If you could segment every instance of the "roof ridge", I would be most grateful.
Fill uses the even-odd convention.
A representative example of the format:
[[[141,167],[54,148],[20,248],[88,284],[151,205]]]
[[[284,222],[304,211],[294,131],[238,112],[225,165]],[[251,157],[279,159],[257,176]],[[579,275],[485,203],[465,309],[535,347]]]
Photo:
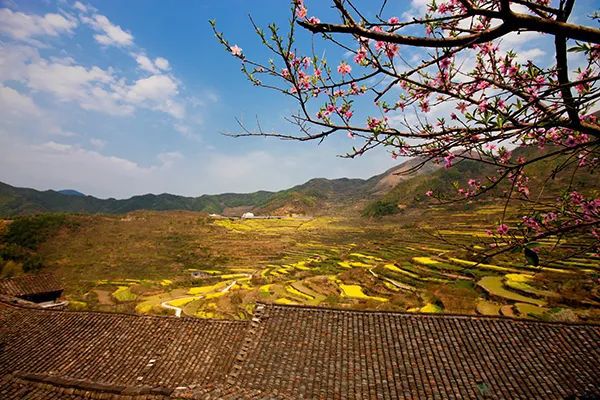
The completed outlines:
[[[75,314],[80,315],[84,314],[89,315],[106,315],[123,316],[150,319],[176,319],[190,321],[205,321],[216,322],[226,324],[242,324],[248,323],[244,320],[231,320],[227,319],[205,318],[183,317],[178,317],[170,315],[151,315],[121,312],[101,311],[97,310],[91,311],[84,311],[64,310],[43,308],[34,306],[29,306],[21,303],[14,302],[13,298],[8,299],[7,296],[0,295],[0,306],[2,305],[13,308],[27,310],[50,313],[54,313]]]
[[[34,273],[36,274],[31,273],[27,273],[25,274],[8,277],[6,277],[0,278],[0,281],[5,280],[13,280],[25,278],[36,278],[42,276],[50,276],[57,277],[57,275],[51,272],[41,272],[39,273]]]
[[[356,310],[322,306],[317,306],[294,304],[279,304],[256,302],[269,308],[291,308],[329,312],[348,313],[356,315],[361,314],[376,314],[393,315],[422,318],[445,319],[473,319],[509,321],[531,324],[563,325],[566,326],[587,326],[600,327],[600,322],[580,322],[558,321],[546,321],[535,319],[528,319],[515,317],[501,316],[492,316],[473,314],[447,313],[401,312],[403,311],[379,310]]]
[[[246,335],[235,358],[231,368],[229,372],[226,376],[226,382],[231,385],[235,385],[238,376],[242,369],[247,357],[249,351],[256,346],[257,342],[260,340],[260,336],[259,332],[261,320],[266,307],[263,303],[256,303],[256,305],[250,325],[246,331]]]
[[[47,389],[55,388],[57,392],[62,392],[62,389],[89,392],[99,392],[120,395],[137,396],[146,395],[169,396],[174,392],[175,388],[159,387],[152,387],[147,385],[139,386],[115,385],[91,381],[89,380],[55,376],[50,374],[32,373],[17,371],[11,374],[13,379],[21,380],[34,385],[42,385]]]

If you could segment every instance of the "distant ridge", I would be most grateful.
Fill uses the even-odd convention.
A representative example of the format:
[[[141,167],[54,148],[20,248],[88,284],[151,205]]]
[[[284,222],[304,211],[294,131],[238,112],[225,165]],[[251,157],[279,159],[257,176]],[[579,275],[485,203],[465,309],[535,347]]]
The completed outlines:
[[[445,169],[432,162],[427,163],[420,169],[410,174],[403,173],[422,162],[418,159],[412,159],[368,179],[341,178],[337,179],[315,178],[294,187],[276,192],[260,191],[249,193],[229,193],[188,197],[169,194],[144,194],[125,199],[99,199],[74,190],[46,191],[14,187],[0,182],[0,216],[10,216],[49,212],[64,212],[117,214],[140,210],[155,210],[159,211],[176,210],[197,211],[222,214],[228,216],[240,215],[247,211],[263,214],[278,215],[300,214],[317,215],[333,215],[341,213],[376,217],[397,212],[403,208],[425,204],[429,201],[424,194],[429,190],[439,193],[452,193],[456,184],[464,186],[468,178],[478,178],[482,181],[495,173],[493,166],[487,166],[475,161],[461,161],[453,168]],[[541,182],[557,165],[558,160],[547,160],[527,167],[532,190],[546,184],[545,195],[555,195],[565,184],[563,175],[547,183]],[[594,190],[593,177],[585,173],[579,173],[573,176],[573,183],[585,190]],[[514,150],[513,155],[533,156],[541,150],[534,148],[519,148]],[[501,191],[497,191],[496,196],[502,196]]]
[[[86,195],[76,190],[70,189],[62,189],[64,190],[59,190],[56,192],[63,194],[73,196],[84,196]]]
[[[33,189],[16,187],[0,182],[0,216],[24,215],[45,212],[69,212],[114,214],[125,213],[137,210],[178,210],[199,211],[229,215],[240,215],[246,211],[283,215],[296,213],[307,214],[321,214],[349,207],[360,207],[386,193],[398,183],[409,177],[405,175],[396,175],[399,171],[409,169],[416,161],[410,160],[369,179],[354,179],[346,178],[334,179],[316,178],[291,188],[275,192],[263,191],[242,194],[236,193],[228,193],[195,197],[187,197],[164,193],[159,195],[149,194],[134,196],[128,199],[100,199],[71,189],[40,191]],[[433,167],[422,169],[428,173]]]

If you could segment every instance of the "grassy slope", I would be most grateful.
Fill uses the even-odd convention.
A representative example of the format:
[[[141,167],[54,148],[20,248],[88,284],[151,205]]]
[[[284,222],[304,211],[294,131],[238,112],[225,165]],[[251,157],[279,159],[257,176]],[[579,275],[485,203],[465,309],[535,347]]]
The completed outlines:
[[[439,305],[446,312],[474,313],[481,298],[488,298],[500,305],[511,303],[499,293],[488,293],[476,284],[484,277],[493,276],[503,280],[505,274],[520,272],[536,275],[528,284],[532,287],[568,295],[570,299],[593,299],[588,272],[576,272],[583,266],[600,270],[600,264],[592,259],[578,260],[572,265],[557,263],[550,265],[556,269],[567,269],[574,272],[567,275],[550,271],[528,269],[520,258],[509,255],[490,261],[493,265],[474,266],[472,262],[457,262],[452,259],[466,260],[470,256],[461,246],[483,245],[487,237],[478,236],[486,225],[493,222],[501,208],[488,207],[481,210],[414,210],[387,220],[374,222],[362,219],[334,218],[235,221],[210,219],[204,214],[189,212],[136,212],[123,216],[66,216],[68,223],[59,231],[44,240],[38,251],[44,261],[43,271],[52,271],[60,275],[66,285],[66,294],[70,299],[86,303],[89,308],[110,311],[134,311],[138,305],[148,312],[163,312],[159,305],[163,301],[196,295],[189,288],[214,286],[223,287],[238,281],[228,294],[210,293],[211,298],[193,300],[184,307],[191,314],[237,318],[245,315],[255,301],[274,301],[364,309],[397,310],[419,310],[430,304]],[[344,294],[343,285],[357,285],[365,296],[352,297]],[[210,276],[202,281],[190,281],[190,269],[204,270]],[[436,229],[444,231],[449,242],[441,241],[427,233]],[[120,299],[113,292],[129,287],[128,297]],[[553,306],[565,308],[565,302],[559,298],[551,300]],[[580,305],[576,312],[588,315],[594,312]]]
[[[9,216],[47,212],[70,212],[116,214],[139,210],[181,210],[219,213],[239,207],[254,210],[258,213],[284,214],[293,213],[305,213],[309,214],[329,212],[333,210],[353,206],[359,201],[372,200],[374,193],[384,193],[393,185],[405,179],[394,174],[415,161],[410,161],[367,180],[346,178],[336,179],[317,178],[285,190],[275,192],[261,191],[244,194],[229,193],[214,195],[205,195],[197,197],[186,197],[167,194],[146,194],[122,200],[110,199],[100,199],[90,196],[73,196],[54,191],[39,191],[31,189],[19,188],[0,183],[0,215]],[[427,167],[423,172],[430,172]]]
[[[484,177],[495,175],[495,167],[469,160],[458,163],[449,169],[440,169],[408,179],[395,187],[379,199],[367,205],[364,211],[365,216],[378,216],[391,214],[398,210],[398,206],[405,207],[417,206],[430,200],[424,195],[429,189],[436,193],[455,193],[454,185],[458,184],[461,188],[467,187],[467,181],[471,178],[477,179],[482,182],[488,182]],[[543,194],[547,199],[560,195],[562,190],[567,187],[572,176],[573,168],[563,171],[553,179],[545,181],[553,169],[565,159],[563,158],[545,160],[527,167],[524,171],[530,180],[531,193],[536,196],[543,189]],[[598,194],[599,190],[595,182],[595,177],[589,173],[580,171],[573,176],[573,186],[589,194]],[[540,152],[535,148],[520,148],[514,151],[514,157],[523,156],[528,159]],[[490,192],[488,197],[503,197],[502,191],[509,188],[509,181],[500,185],[494,190]]]

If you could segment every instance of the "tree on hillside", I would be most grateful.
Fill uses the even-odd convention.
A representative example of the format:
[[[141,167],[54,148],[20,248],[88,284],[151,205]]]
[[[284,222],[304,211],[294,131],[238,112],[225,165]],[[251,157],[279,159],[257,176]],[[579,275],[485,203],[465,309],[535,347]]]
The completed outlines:
[[[582,171],[593,175],[600,162],[600,125],[592,110],[600,94],[600,29],[568,22],[575,8],[575,0],[431,0],[421,15],[390,16],[391,1],[383,0],[366,11],[350,0],[332,0],[332,6],[338,16],[335,21],[322,21],[311,13],[303,0],[294,0],[288,32],[282,33],[274,23],[265,31],[252,21],[257,35],[274,57],[264,62],[249,59],[238,45],[233,45],[213,26],[216,36],[231,54],[241,60],[242,71],[252,83],[278,92],[298,102],[298,112],[288,118],[299,128],[294,135],[244,129],[240,136],[255,135],[307,141],[320,141],[329,136],[342,133],[358,142],[346,156],[355,157],[380,146],[386,147],[393,156],[420,157],[421,161],[409,173],[429,162],[442,163],[446,169],[465,160],[473,160],[492,167],[493,174],[472,177],[456,184],[453,193],[426,192],[427,196],[442,202],[478,198],[490,191],[502,191],[508,205],[513,200],[522,201],[527,209],[518,224],[502,220],[489,232],[495,244],[504,243],[496,253],[548,236],[576,234],[587,235],[591,247],[597,248],[600,241],[600,199],[595,186],[590,192],[578,190],[571,177]],[[545,198],[542,193],[532,193],[527,172],[533,166],[551,160],[553,164],[546,181],[566,173],[560,198]],[[552,60],[532,61],[530,55],[517,53],[510,45],[521,38],[547,43],[543,50],[553,56]],[[307,31],[315,35],[308,49],[297,48],[299,34]],[[518,145],[540,148],[529,157],[512,155]],[[343,55],[335,62],[324,58],[325,50]],[[596,13],[588,18],[595,24],[600,18]],[[533,251],[525,250],[531,259]]]

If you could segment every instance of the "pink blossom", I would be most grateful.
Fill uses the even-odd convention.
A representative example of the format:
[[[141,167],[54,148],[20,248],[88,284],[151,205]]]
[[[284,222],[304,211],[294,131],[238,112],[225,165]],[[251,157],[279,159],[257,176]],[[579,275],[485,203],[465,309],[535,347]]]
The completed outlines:
[[[387,43],[385,47],[385,51],[386,55],[390,58],[392,58],[397,54],[399,50],[399,46],[396,44],[391,43]]]
[[[539,224],[535,219],[530,217],[525,216],[521,219],[523,220],[523,224],[529,228],[534,230],[538,230],[541,228]]]
[[[319,24],[320,22],[320,21],[317,17],[311,16],[307,21],[312,24]]]
[[[451,63],[451,59],[448,57],[444,57],[440,62],[440,68],[444,70],[448,68],[449,67]]]
[[[399,19],[396,17],[391,17],[388,21],[388,23],[394,25],[394,24],[398,24],[399,23]]]
[[[500,224],[497,228],[497,232],[502,235],[504,235],[508,233],[509,229],[509,227],[505,224]]]
[[[549,212],[545,214],[544,213],[543,220],[544,224],[548,224],[552,222],[557,220],[557,214],[553,212]]]
[[[498,50],[498,46],[493,44],[492,42],[487,42],[483,44],[478,46],[479,47],[482,54],[489,54],[494,52]]]
[[[478,110],[483,113],[487,111],[488,107],[488,104],[486,100],[482,100],[479,104],[478,106]]]
[[[367,50],[363,47],[361,47],[357,52],[354,58],[354,61],[358,64],[362,64],[366,58],[367,54]]]
[[[580,205],[584,200],[584,198],[581,194],[576,191],[574,191],[570,193],[570,199],[572,203],[576,205]]]
[[[589,82],[579,82],[575,87],[576,91],[581,95],[589,89]],[[582,81],[589,77],[591,73],[590,69],[588,68],[579,73],[577,77],[577,81]]]
[[[348,74],[350,73],[352,69],[351,69],[350,65],[349,65],[344,62],[343,62],[337,67],[337,71],[343,75]]]
[[[311,64],[312,61],[311,60],[309,57],[306,56],[302,58],[301,62],[304,68],[308,68]]]
[[[452,165],[453,159],[454,161],[455,156],[453,153],[449,153],[445,158],[444,156],[445,168],[447,169],[451,167]]]
[[[425,194],[427,197],[431,197],[433,196],[433,192],[432,190],[428,190]]]
[[[299,3],[296,8],[296,15],[299,19],[303,19],[305,18],[307,14],[307,10],[305,6],[301,3]]]
[[[231,47],[231,54],[235,56],[240,57],[242,56],[242,48],[236,45],[235,45]]]
[[[481,80],[477,83],[476,88],[479,90],[483,90],[489,87],[490,86],[489,82]]]
[[[457,105],[456,109],[462,113],[464,114],[466,111],[467,107],[467,103],[463,102],[459,102]]]

